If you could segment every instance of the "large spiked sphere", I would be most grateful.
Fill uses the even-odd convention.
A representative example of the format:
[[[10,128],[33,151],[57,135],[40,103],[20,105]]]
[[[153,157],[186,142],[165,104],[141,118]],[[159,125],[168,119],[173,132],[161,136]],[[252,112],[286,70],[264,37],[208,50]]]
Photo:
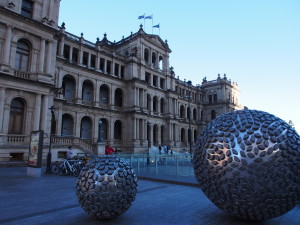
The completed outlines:
[[[137,178],[134,171],[127,162],[115,156],[104,156],[102,157],[92,159],[82,170],[79,176],[76,189],[76,193],[81,207],[89,214],[95,218],[102,220],[107,219],[112,219],[126,211],[134,200],[137,192]]]
[[[261,220],[279,216],[291,210],[295,205],[299,194],[300,174],[300,142],[299,135],[284,121],[266,112],[251,110],[242,110],[221,115],[206,126],[203,130],[198,141],[197,148],[194,153],[193,164],[196,178],[207,197],[219,208],[233,216],[248,220]]]

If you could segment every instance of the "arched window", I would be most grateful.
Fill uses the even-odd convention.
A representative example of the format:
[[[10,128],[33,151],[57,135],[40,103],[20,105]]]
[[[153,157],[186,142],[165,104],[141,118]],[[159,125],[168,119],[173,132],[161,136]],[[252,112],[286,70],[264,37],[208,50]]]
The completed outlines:
[[[193,120],[197,120],[197,111],[194,107],[193,112]]]
[[[191,129],[188,129],[188,142],[190,142],[191,141],[192,143],[191,136]]]
[[[63,114],[62,119],[61,135],[64,136],[73,136],[73,131],[74,121],[72,116],[68,114]]]
[[[194,130],[194,142],[196,143],[197,142],[198,134],[197,130]]]
[[[163,57],[161,56],[159,56],[159,67],[161,71],[163,68]]]
[[[152,54],[152,64],[155,68],[156,64],[156,54],[154,51]]]
[[[18,41],[17,45],[15,61],[15,69],[18,70],[26,72],[29,70],[29,61],[30,51],[30,47],[25,40],[22,39]]]
[[[93,86],[92,82],[87,80],[83,82],[82,91],[82,100],[86,102],[93,102]]]
[[[181,105],[180,108],[180,118],[184,118],[184,114],[185,110],[183,105]]]
[[[101,119],[102,123],[101,128],[101,133],[100,133],[102,141],[103,140],[108,140],[108,121],[104,118]]]
[[[121,140],[122,140],[122,122],[120,120],[116,120],[114,124],[114,139]]]
[[[76,91],[75,86],[76,88],[75,80],[71,75],[68,75],[64,76],[62,84],[64,98],[66,99],[70,99],[70,100],[75,98],[75,89]]]
[[[115,91],[115,106],[122,107],[123,105],[123,91],[119,88],[118,87]]]
[[[163,97],[160,102],[160,111],[161,113],[165,113],[164,109],[165,101]]]
[[[106,85],[101,85],[100,90],[100,98],[99,100],[100,104],[108,105],[109,103],[109,87]]]
[[[147,62],[145,63],[149,63],[149,49],[145,48],[144,51],[144,60]]]
[[[185,142],[185,130],[183,127],[181,130],[181,141],[184,142]]]
[[[158,99],[157,96],[154,96],[153,101],[153,111],[156,112],[157,112]]]
[[[82,118],[81,123],[80,137],[83,139],[92,139],[92,121],[90,117],[86,116]]]
[[[211,112],[211,120],[215,119],[216,117],[216,112],[217,111],[213,110]]]
[[[8,133],[11,134],[22,134],[23,132],[24,116],[25,106],[23,100],[19,98],[16,98],[11,101],[10,112],[9,122]]]
[[[190,119],[191,113],[190,107],[187,107],[187,118]]]

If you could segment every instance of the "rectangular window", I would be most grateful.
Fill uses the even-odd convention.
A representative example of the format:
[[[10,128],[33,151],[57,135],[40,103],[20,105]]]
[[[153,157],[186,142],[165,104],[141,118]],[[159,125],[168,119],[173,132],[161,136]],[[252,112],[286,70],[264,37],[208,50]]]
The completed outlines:
[[[125,67],[123,66],[121,66],[121,75],[120,73],[122,79],[123,77],[124,79],[125,71]]]
[[[161,89],[165,89],[165,79],[161,78],[160,79],[160,87]]]
[[[91,57],[91,65],[90,65],[92,69],[95,69],[96,60],[96,56],[92,54]]]
[[[77,48],[73,48],[72,57],[72,62],[77,63],[78,63],[78,56],[79,50]]]
[[[112,62],[108,60],[107,61],[107,65],[106,70],[107,74],[111,74],[111,64]]]
[[[150,84],[150,78],[151,74],[147,72],[145,72],[145,81],[146,81],[149,86]]]
[[[159,86],[157,85],[158,79],[158,77],[157,76],[153,76],[153,86],[155,87]]]
[[[212,103],[212,95],[207,96],[209,97],[209,103]]]
[[[100,58],[100,69],[103,73],[104,71],[105,59],[104,58]]]
[[[86,52],[83,52],[82,64],[85,66],[88,66],[88,55],[90,55]]]
[[[119,64],[115,63],[114,74],[115,76],[119,76]]]
[[[215,94],[213,96],[215,104],[217,101],[217,94]]]
[[[65,151],[58,151],[57,156],[57,158],[66,158],[67,154],[67,152]]]
[[[65,44],[64,45],[64,50],[63,55],[65,59],[69,59],[70,55],[70,46]]]
[[[21,11],[21,15],[22,15],[28,18],[32,18],[33,8],[33,1],[29,0],[23,0],[22,2]]]

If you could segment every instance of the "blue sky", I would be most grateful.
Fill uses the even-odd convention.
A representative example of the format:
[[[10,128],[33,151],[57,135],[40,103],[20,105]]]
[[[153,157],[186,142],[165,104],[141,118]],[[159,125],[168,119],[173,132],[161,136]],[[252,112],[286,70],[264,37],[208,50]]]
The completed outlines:
[[[273,114],[286,121],[292,120],[299,134],[300,131],[300,12],[300,1],[296,0],[190,0],[183,1],[165,0],[153,0],[149,1],[137,0],[115,0],[107,1],[91,0],[87,1],[73,0],[61,0],[59,24],[65,22],[67,31],[79,36],[82,31],[85,39],[94,42],[98,36],[101,40],[105,32],[110,41],[118,41],[132,32],[137,32],[140,24],[144,24],[144,20],[138,20],[139,15],[153,15],[153,20],[145,20],[144,30],[148,33],[152,33],[152,25],[160,24],[160,29],[153,29],[153,34],[159,34],[162,39],[167,40],[172,52],[170,56],[170,65],[174,67],[176,75],[183,79],[191,80],[194,85],[201,84],[203,78],[215,80],[219,72],[222,76],[225,72],[228,78],[237,83],[241,91],[241,104],[246,106],[250,109],[262,110]]]

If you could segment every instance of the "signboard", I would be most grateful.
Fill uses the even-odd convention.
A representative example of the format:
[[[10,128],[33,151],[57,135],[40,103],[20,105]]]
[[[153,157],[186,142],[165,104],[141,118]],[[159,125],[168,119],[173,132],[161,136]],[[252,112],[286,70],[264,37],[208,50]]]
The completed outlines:
[[[43,131],[39,130],[41,131],[32,131],[31,135],[29,153],[28,166],[31,167],[40,168],[41,166],[42,155],[43,145]]]

